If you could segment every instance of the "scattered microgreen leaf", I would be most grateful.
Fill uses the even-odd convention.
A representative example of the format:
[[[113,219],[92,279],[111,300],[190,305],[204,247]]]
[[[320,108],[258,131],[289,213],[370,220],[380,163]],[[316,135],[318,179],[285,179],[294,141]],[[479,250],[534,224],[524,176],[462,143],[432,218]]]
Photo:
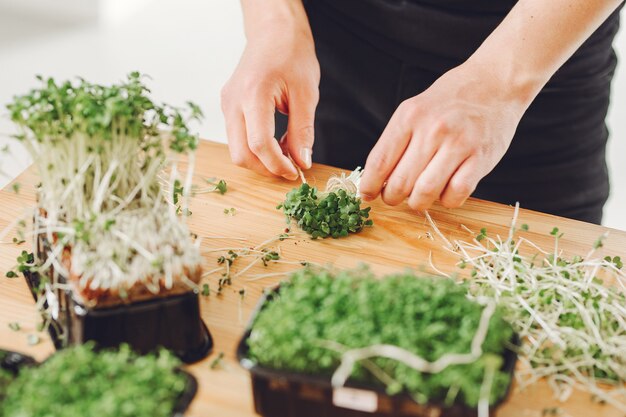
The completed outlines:
[[[205,283],[202,286],[201,295],[205,296],[209,296],[210,294],[210,289],[209,284]]]
[[[219,352],[219,354],[211,361],[210,365],[210,369],[213,370],[217,369],[222,366],[222,361],[224,357],[224,352]]]

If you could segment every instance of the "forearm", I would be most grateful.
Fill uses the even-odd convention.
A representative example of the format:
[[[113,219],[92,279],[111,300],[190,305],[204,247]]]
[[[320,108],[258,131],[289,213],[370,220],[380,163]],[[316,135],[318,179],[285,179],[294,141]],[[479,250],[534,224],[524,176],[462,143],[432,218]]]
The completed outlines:
[[[507,89],[511,99],[518,102],[524,109],[528,106],[550,78],[619,5],[624,0],[520,0],[510,13],[467,62],[468,65],[480,68],[481,73],[487,72],[487,79],[497,80]]]
[[[245,34],[248,39],[257,35],[266,32],[268,27],[282,28],[287,34],[296,31],[300,31],[311,38],[311,33],[305,9],[301,0],[241,0],[244,19]]]

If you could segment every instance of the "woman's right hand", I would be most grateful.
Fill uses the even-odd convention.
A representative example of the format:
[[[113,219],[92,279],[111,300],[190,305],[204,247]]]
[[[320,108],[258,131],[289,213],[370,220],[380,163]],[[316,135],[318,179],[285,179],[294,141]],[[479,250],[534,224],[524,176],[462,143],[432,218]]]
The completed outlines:
[[[319,96],[320,71],[310,27],[302,3],[289,0],[271,0],[260,10],[257,0],[242,1],[246,26],[247,44],[239,63],[233,74],[222,90],[222,110],[224,114],[231,157],[235,164],[255,171],[260,174],[279,176],[292,180],[298,179],[297,171],[282,149],[275,137],[274,109],[289,115],[288,128],[282,146],[302,169],[310,169],[314,132],[314,116]],[[278,16],[269,14],[267,5],[271,2],[277,6]]]

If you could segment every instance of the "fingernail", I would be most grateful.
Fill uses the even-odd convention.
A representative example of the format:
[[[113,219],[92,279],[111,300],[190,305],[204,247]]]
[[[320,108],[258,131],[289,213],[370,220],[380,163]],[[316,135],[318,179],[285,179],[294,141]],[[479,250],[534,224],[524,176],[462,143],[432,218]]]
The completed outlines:
[[[293,181],[297,180],[299,176],[298,175],[297,173],[293,174],[287,174],[283,175],[283,179],[284,178],[288,180]]]
[[[306,169],[310,169],[312,164],[312,152],[311,148],[306,147],[302,147],[300,151],[300,157],[304,164],[304,168]]]

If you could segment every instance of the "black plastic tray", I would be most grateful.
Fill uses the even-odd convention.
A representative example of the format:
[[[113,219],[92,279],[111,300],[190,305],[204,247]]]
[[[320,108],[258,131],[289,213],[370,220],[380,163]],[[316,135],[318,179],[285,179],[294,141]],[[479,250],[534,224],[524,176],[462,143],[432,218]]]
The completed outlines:
[[[53,342],[57,349],[90,341],[94,341],[99,348],[115,347],[122,343],[127,343],[137,352],[143,354],[153,351],[159,347],[163,347],[171,351],[185,363],[198,361],[211,353],[213,346],[212,336],[200,316],[199,295],[192,291],[184,294],[147,300],[129,304],[107,308],[91,309],[76,301],[69,290],[59,290],[54,292],[58,306],[58,313],[48,328]],[[37,273],[25,272],[25,277],[35,299],[43,295],[36,293],[39,287],[40,277]]]
[[[346,404],[345,396],[349,405],[341,406],[334,405],[337,393],[333,388],[329,377],[276,370],[257,365],[248,356],[249,348],[247,342],[257,315],[280,289],[276,288],[261,298],[246,330],[237,347],[237,356],[241,365],[251,373],[255,409],[258,414],[269,417],[375,417],[403,416],[420,417],[476,417],[478,413],[476,408],[471,408],[463,404],[444,405],[440,402],[433,402],[423,405],[417,403],[407,394],[387,395],[383,387],[365,383],[347,381],[341,393],[344,399],[341,403]],[[503,368],[511,377],[504,396],[494,405],[489,408],[491,414],[509,397],[517,358],[516,353],[509,349],[505,354]],[[518,336],[513,336],[512,345],[519,345]]]
[[[189,373],[181,369],[175,370],[186,378],[186,387],[179,397],[172,411],[172,417],[183,417],[190,404],[197,393],[198,385],[196,378]],[[39,364],[32,357],[11,351],[1,350],[0,348],[0,357],[5,356],[0,362],[0,368],[5,369],[16,375],[20,369],[26,366],[36,366]]]

